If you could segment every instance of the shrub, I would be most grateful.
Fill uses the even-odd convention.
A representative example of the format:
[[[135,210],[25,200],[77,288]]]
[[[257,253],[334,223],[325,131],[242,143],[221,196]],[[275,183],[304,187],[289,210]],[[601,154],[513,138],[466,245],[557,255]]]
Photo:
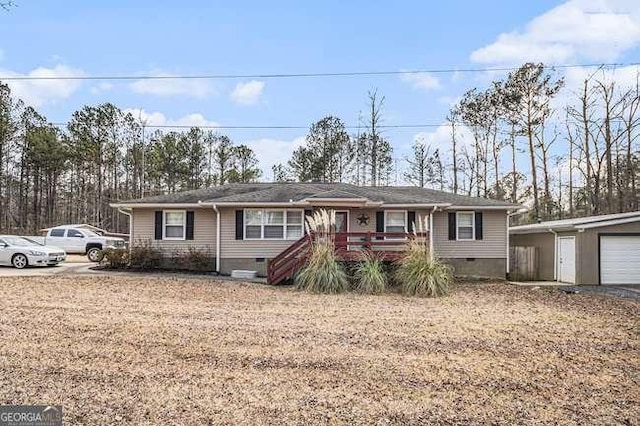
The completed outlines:
[[[348,290],[349,286],[348,278],[342,266],[338,261],[335,254],[335,249],[332,242],[324,241],[317,241],[313,243],[308,264],[299,271],[295,278],[295,282],[298,287],[307,291],[315,293],[335,294],[344,292]]]
[[[312,235],[311,245],[308,263],[296,275],[294,281],[298,288],[315,293],[335,294],[347,291],[349,287],[348,277],[342,266],[336,257],[334,241],[335,231],[335,224],[334,213],[321,210],[314,213],[312,217],[307,218],[307,229]]]
[[[212,258],[207,251],[199,249],[195,247],[190,247],[179,256],[179,263],[182,268],[189,271],[196,271],[200,272],[212,270]]]
[[[147,271],[160,268],[163,258],[162,253],[157,249],[151,246],[149,242],[138,244],[131,247],[130,256],[130,267]]]
[[[410,295],[432,297],[441,296],[447,294],[453,281],[453,275],[451,267],[431,256],[427,243],[415,237],[408,242],[405,252],[402,257],[397,263],[396,278],[400,283],[403,293]]]
[[[106,267],[110,269],[123,269],[128,267],[129,263],[129,250],[126,248],[107,248],[101,251],[101,256],[100,265]]]
[[[378,294],[385,291],[388,283],[386,274],[384,270],[383,263],[372,251],[367,251],[363,253],[362,258],[355,267],[354,272],[354,291],[365,294]]]

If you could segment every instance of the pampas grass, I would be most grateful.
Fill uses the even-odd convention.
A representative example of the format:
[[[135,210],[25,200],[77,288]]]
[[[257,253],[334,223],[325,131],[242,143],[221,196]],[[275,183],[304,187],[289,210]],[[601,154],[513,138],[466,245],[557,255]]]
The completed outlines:
[[[362,253],[362,258],[355,267],[354,276],[354,280],[353,291],[364,294],[378,294],[382,293],[386,290],[388,282],[386,273],[384,271],[382,262],[372,251],[367,251]]]
[[[316,211],[311,217],[306,217],[306,227],[308,232],[312,233],[311,247],[308,264],[299,271],[294,280],[297,287],[306,291],[316,293],[333,294],[345,292],[349,289],[348,277],[336,256],[334,243],[335,239],[335,216],[333,211],[323,210]]]
[[[396,279],[401,285],[402,293],[413,296],[434,297],[442,296],[447,294],[453,281],[453,275],[451,267],[443,263],[431,255],[427,243],[418,238],[414,238],[408,242],[404,255],[397,263]]]

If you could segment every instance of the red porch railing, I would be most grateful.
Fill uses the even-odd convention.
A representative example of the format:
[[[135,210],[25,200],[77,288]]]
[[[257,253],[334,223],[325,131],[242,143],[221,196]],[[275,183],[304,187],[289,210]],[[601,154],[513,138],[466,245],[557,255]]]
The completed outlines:
[[[428,238],[428,232],[414,234],[401,232],[397,233],[381,232],[348,232],[344,233],[335,233],[334,238],[335,247],[338,257],[342,260],[349,261],[358,260],[363,251],[373,251],[383,260],[395,260],[400,257],[408,239],[417,238]],[[293,277],[306,262],[310,252],[313,235],[305,235],[268,262],[268,283],[273,284],[278,284]]]

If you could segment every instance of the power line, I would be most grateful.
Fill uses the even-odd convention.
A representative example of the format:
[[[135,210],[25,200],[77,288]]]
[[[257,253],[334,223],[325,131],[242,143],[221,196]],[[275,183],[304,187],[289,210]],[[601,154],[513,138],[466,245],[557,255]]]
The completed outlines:
[[[281,126],[275,125],[223,125],[218,126],[214,125],[155,125],[147,124],[143,127],[150,128],[156,128],[161,129],[165,128],[170,129],[189,129],[195,127],[203,129],[252,130],[280,130],[284,129],[303,130],[308,130],[310,126],[289,126],[285,125]],[[379,128],[387,128],[391,129],[398,128],[422,128],[439,127],[444,124],[424,123],[426,124],[410,124],[388,125],[378,125]],[[70,123],[62,122],[56,122],[52,123],[49,123],[55,126],[66,126]],[[350,129],[359,129],[363,126],[353,125],[346,125],[345,128]]]
[[[512,71],[521,67],[486,67],[484,68],[455,68],[375,71],[331,72],[301,73],[248,74],[214,74],[192,75],[108,75],[88,76],[84,75],[68,76],[0,76],[0,80],[9,81],[65,80],[176,80],[180,79],[193,80],[236,79],[250,79],[254,78],[267,79],[301,78],[332,77],[375,76],[420,74],[427,73],[437,74],[454,73],[466,73]],[[548,68],[557,69],[607,67],[638,66],[640,63],[607,63],[569,64],[549,65]]]
[[[190,125],[170,124],[145,124],[140,127],[154,129],[189,129],[193,128],[217,130],[308,130],[311,125],[217,125],[202,125],[194,124]],[[434,128],[451,125],[450,121],[439,123],[419,123],[409,124],[379,125],[375,127],[383,129],[407,129]],[[356,129],[360,130],[367,127],[365,125],[345,125],[345,129]],[[48,124],[58,127],[69,126],[70,122],[52,122]],[[612,123],[624,123],[624,120],[620,118],[613,118],[609,120]],[[467,126],[462,122],[453,123],[460,126]],[[555,123],[555,120],[549,123]]]

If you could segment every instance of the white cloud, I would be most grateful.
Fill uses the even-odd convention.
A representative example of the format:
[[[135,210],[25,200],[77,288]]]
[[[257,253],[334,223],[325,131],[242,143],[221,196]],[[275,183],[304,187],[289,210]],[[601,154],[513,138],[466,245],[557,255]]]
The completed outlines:
[[[438,149],[441,154],[450,152],[452,149],[452,126],[448,123],[443,123],[433,131],[429,132],[420,132],[414,135],[413,140],[414,142],[420,140],[424,141],[430,147],[432,152]],[[469,128],[461,124],[456,124],[456,142],[458,147],[471,147],[473,143],[473,136]],[[406,151],[410,152],[410,147],[406,147]]]
[[[53,79],[51,80],[6,80],[14,95],[22,100],[28,105],[38,107],[47,104],[51,104],[68,98],[79,89],[82,84],[81,80],[67,80]],[[25,74],[18,73],[10,70],[0,69],[0,81],[7,77],[78,77],[86,74],[81,70],[63,65],[57,65],[52,68],[39,67]]]
[[[236,103],[242,105],[252,105],[258,102],[259,99],[262,94],[265,87],[265,82],[256,80],[252,80],[245,83],[241,82],[237,84],[233,90],[230,95],[231,99]]]
[[[130,84],[131,90],[139,94],[148,94],[160,96],[175,96],[179,95],[197,98],[204,98],[213,93],[214,93],[214,88],[210,81],[198,79],[188,79],[167,78],[163,79],[143,79],[137,80]],[[155,77],[175,77],[175,75],[163,72],[157,72],[151,75]]]
[[[90,90],[92,94],[98,94],[112,90],[114,88],[114,84],[107,82],[102,82],[97,85],[92,87]]]
[[[194,113],[186,115],[177,119],[170,119],[160,112],[149,112],[139,109],[125,109],[124,113],[131,113],[133,117],[144,122],[150,126],[189,126],[212,127],[218,127],[221,125],[214,121],[207,120],[201,113]]]
[[[405,82],[410,83],[414,88],[419,89],[426,91],[437,89],[441,87],[440,82],[436,77],[429,73],[412,73],[410,74],[401,74],[401,80]]]
[[[628,0],[570,0],[531,20],[522,31],[516,31],[500,34],[496,41],[471,53],[471,61],[492,64],[504,64],[517,65],[527,61],[541,61],[547,63],[563,63],[577,60],[604,61],[612,61],[619,57],[623,52],[640,44],[640,3]]]
[[[273,179],[272,166],[279,163],[286,163],[295,149],[301,146],[305,140],[305,136],[300,136],[290,140],[283,140],[264,138],[241,143],[250,147],[255,152],[256,156],[259,160],[259,165],[263,172],[263,180],[269,181]]]

